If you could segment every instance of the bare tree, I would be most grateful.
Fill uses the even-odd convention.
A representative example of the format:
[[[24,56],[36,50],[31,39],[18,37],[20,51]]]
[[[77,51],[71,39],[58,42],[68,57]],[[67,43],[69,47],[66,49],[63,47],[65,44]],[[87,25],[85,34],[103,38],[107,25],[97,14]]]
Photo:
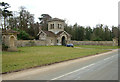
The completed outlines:
[[[48,22],[46,22],[52,18],[49,14],[42,14],[40,18],[39,18],[41,26],[42,26],[42,30],[48,30],[48,24],[47,26]]]

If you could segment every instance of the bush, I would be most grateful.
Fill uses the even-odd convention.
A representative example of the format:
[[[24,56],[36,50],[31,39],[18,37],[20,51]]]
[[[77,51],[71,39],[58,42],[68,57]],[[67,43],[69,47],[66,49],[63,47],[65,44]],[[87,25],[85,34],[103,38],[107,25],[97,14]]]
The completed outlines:
[[[18,36],[17,37],[19,41],[20,39],[23,40],[33,40],[35,38],[31,36],[27,33],[28,32],[18,29],[14,29],[14,30],[19,32]]]
[[[8,46],[6,46],[3,42],[2,47],[2,51],[7,51],[8,50]]]
[[[27,37],[30,39],[28,40],[33,40],[35,38],[31,36]]]
[[[88,39],[84,39],[83,41],[90,41]]]
[[[102,41],[102,39],[98,37],[97,36],[94,40],[93,38],[93,41]]]
[[[29,34],[24,31],[19,31],[20,33],[18,35],[18,39],[28,40],[29,38]]]

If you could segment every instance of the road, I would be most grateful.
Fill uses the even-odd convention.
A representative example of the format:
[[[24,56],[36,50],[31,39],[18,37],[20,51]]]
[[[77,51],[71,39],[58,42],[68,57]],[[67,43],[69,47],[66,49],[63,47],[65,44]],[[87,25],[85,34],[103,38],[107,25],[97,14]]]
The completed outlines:
[[[104,53],[105,54],[101,54],[93,56],[86,57],[74,60],[72,60],[56,64],[55,64],[48,66],[40,67],[26,70],[14,73],[6,74],[2,76],[3,78],[3,80],[118,80],[118,50],[113,50],[115,51]]]

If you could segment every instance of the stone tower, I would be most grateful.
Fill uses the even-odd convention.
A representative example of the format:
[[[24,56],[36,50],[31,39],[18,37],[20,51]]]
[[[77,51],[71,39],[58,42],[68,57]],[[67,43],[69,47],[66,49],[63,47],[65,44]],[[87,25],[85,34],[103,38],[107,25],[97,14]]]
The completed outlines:
[[[38,34],[39,38],[39,40],[44,41],[46,41],[46,45],[64,45],[64,46],[69,43],[70,43],[71,37],[71,35],[65,31],[64,30],[65,25],[65,21],[61,19],[57,18],[53,18],[47,21],[48,23],[48,31],[40,30]]]
[[[54,33],[55,34],[59,33],[60,31],[64,31],[65,21],[61,19],[55,18],[54,18],[48,21],[48,31],[50,31]]]

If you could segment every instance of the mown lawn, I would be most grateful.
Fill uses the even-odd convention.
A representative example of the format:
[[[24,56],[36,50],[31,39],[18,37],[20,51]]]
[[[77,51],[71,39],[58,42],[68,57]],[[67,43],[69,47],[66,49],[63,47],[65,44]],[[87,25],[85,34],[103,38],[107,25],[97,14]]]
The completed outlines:
[[[85,56],[92,55],[99,53],[105,52],[110,50],[108,50],[102,49],[104,47],[101,46],[102,48],[95,48],[98,46],[95,46],[94,49],[91,45],[92,48],[88,50],[88,49],[75,48],[60,46],[35,46],[33,47],[21,47],[17,49],[20,51],[16,52],[2,52],[2,70],[3,74],[5,72],[9,72],[22,69],[38,66],[44,65],[52,63],[66,60],[71,59],[72,59]],[[84,46],[79,46],[82,47],[86,47]],[[106,48],[108,49],[108,47]],[[111,47],[110,48],[111,50]]]
[[[79,45],[75,47],[87,48],[91,48],[104,49],[115,49],[120,48],[120,45],[119,47],[117,46],[107,46],[95,45]]]

